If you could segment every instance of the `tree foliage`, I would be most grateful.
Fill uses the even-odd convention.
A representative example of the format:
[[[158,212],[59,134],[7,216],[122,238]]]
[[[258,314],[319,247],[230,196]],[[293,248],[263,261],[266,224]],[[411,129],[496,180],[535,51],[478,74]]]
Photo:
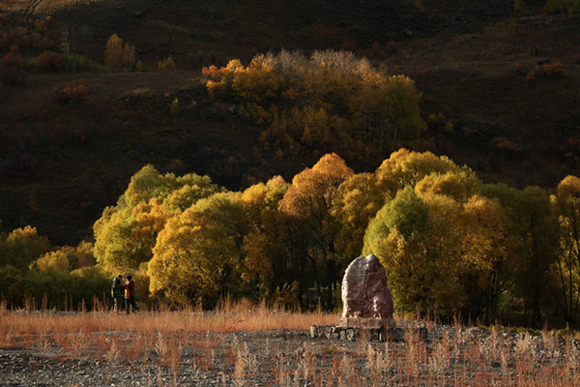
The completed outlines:
[[[156,243],[157,236],[174,213],[181,212],[199,200],[221,190],[218,186],[214,185],[208,177],[203,177],[193,174],[177,177],[173,174],[161,175],[152,165],[147,165],[134,175],[126,191],[119,199],[117,206],[104,209],[103,216],[95,224],[95,258],[111,272],[121,272],[138,270],[141,264],[146,263],[154,256],[152,250]]]
[[[166,226],[160,233],[153,251],[154,258],[149,262],[148,273],[151,279],[150,289],[154,293],[163,291],[168,300],[179,303],[199,303],[206,308],[215,306],[220,297],[224,297],[229,293],[235,293],[240,272],[243,268],[240,254],[243,244],[243,236],[247,234],[247,224],[238,194],[228,193],[219,193],[200,201],[168,222]]]
[[[494,323],[499,319],[509,323],[536,326],[548,318],[559,318],[571,324],[577,321],[580,303],[580,204],[580,179],[571,175],[561,182],[552,196],[537,186],[520,190],[500,184],[483,184],[471,169],[458,166],[447,158],[403,149],[391,154],[373,173],[354,173],[336,153],[327,154],[288,182],[278,176],[235,193],[216,186],[207,176],[162,174],[149,164],[136,173],[115,207],[108,207],[95,225],[95,245],[85,242],[76,247],[55,248],[33,228],[28,227],[0,235],[0,290],[10,305],[23,305],[31,296],[59,308],[77,307],[108,290],[110,276],[129,271],[138,279],[139,297],[142,303],[163,302],[214,307],[221,297],[248,298],[307,310],[320,306],[328,310],[339,308],[340,279],[349,263],[357,255],[375,253],[385,266],[396,307],[404,311],[430,313],[440,318],[451,318],[459,313],[463,318]],[[337,62],[326,65],[344,72]]]
[[[226,67],[219,69],[214,66],[204,69],[209,95],[215,99],[227,99],[240,103],[242,113],[265,127],[262,138],[268,145],[283,153],[293,155],[304,149],[314,152],[319,148],[327,152],[338,151],[349,154],[365,151],[369,157],[380,154],[403,141],[418,139],[424,124],[420,115],[419,104],[422,96],[416,89],[414,81],[405,76],[390,76],[385,71],[373,67],[366,58],[358,59],[353,53],[342,51],[315,51],[309,59],[299,52],[291,53],[283,50],[279,54],[257,55],[246,68],[239,60],[232,60]]]
[[[123,67],[127,70],[134,64],[136,59],[135,54],[135,47],[123,42],[123,41],[117,34],[113,34],[108,40],[104,54],[105,58],[105,64],[112,68],[117,69]]]

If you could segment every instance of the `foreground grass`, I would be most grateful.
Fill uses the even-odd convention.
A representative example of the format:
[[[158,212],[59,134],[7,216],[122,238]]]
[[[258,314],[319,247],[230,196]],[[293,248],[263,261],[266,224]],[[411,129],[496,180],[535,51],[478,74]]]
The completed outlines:
[[[0,349],[17,349],[56,357],[59,362],[82,358],[96,359],[110,369],[110,378],[114,378],[117,367],[131,367],[134,375],[166,375],[176,385],[218,385],[239,387],[253,384],[277,386],[375,386],[394,385],[417,386],[579,386],[580,364],[579,341],[570,336],[563,337],[547,330],[540,336],[479,328],[465,329],[459,325],[442,327],[430,322],[399,321],[399,325],[406,328],[405,341],[401,343],[368,342],[361,338],[355,343],[308,339],[305,335],[279,335],[281,331],[307,331],[311,325],[335,325],[339,315],[320,312],[296,313],[245,303],[235,305],[225,305],[210,314],[188,310],[176,311],[164,310],[139,312],[135,315],[114,315],[110,311],[97,309],[90,312],[57,313],[32,311],[10,311],[0,303]],[[227,333],[240,332],[279,332],[272,336],[231,336]],[[428,340],[420,340],[414,327],[419,323],[426,326],[430,333]]]
[[[174,311],[164,308],[157,310],[143,311],[133,315],[126,315],[124,312],[116,315],[98,305],[90,312],[85,311],[66,313],[43,311],[14,312],[7,309],[5,305],[0,303],[0,347],[11,345],[11,338],[23,338],[50,334],[54,335],[75,333],[106,332],[149,333],[183,331],[193,334],[208,333],[224,333],[240,331],[303,330],[308,330],[311,325],[325,325],[336,324],[339,315],[319,311],[304,313],[294,313],[286,310],[268,308],[264,304],[256,305],[242,302],[234,305],[227,303],[212,312],[200,312],[189,309]]]

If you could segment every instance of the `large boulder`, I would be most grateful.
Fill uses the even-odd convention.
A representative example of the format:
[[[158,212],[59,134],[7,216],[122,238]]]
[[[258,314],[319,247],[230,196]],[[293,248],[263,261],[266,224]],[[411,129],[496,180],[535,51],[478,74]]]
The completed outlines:
[[[372,254],[368,256],[356,258],[347,268],[342,282],[342,292],[343,312],[339,324],[343,326],[396,326],[395,321],[393,319],[393,299],[387,285],[387,276],[384,268],[375,255]]]

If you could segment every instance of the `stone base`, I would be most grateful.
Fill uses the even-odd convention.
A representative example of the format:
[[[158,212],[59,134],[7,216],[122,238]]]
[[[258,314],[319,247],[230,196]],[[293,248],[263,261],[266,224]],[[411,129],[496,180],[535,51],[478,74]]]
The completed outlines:
[[[341,317],[339,320],[339,326],[343,327],[372,328],[379,328],[383,327],[390,328],[396,328],[396,321],[393,319],[362,318],[354,317]]]
[[[310,327],[310,339],[321,339],[345,341],[355,341],[359,339],[367,341],[379,341],[383,342],[387,341],[398,342],[405,341],[405,335],[406,331],[402,328],[380,326],[382,327],[366,327],[330,326],[320,326],[314,325]],[[416,334],[419,340],[426,340],[428,332],[426,328],[414,328]]]

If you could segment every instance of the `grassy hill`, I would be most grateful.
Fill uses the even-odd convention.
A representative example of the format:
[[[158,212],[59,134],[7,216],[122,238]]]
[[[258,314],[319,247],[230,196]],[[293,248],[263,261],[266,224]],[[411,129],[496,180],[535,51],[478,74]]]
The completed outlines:
[[[76,73],[28,74],[26,87],[0,87],[0,216],[3,232],[27,225],[35,226],[55,244],[73,244],[92,235],[91,227],[105,206],[114,204],[127,185],[131,175],[149,162],[163,172],[208,174],[217,183],[236,190],[279,173],[288,180],[313,159],[288,160],[262,148],[258,137],[262,129],[228,111],[228,105],[211,103],[204,88],[200,68],[212,64],[222,66],[235,57],[247,62],[255,53],[282,50],[347,49],[414,79],[423,95],[422,113],[429,126],[420,140],[410,144],[416,150],[448,155],[457,163],[469,165],[486,181],[500,181],[520,188],[531,184],[551,188],[567,175],[580,173],[580,51],[580,16],[543,14],[541,1],[527,1],[523,12],[515,12],[511,1],[466,2],[457,0],[389,1],[239,1],[221,0],[210,2],[139,0],[101,0],[84,2],[56,1],[38,6],[37,16],[51,15],[45,32],[53,42],[51,49],[59,50],[66,30],[71,51],[102,62],[106,42],[113,32],[135,48],[147,71],[138,73]],[[61,89],[83,85],[87,88],[85,103],[61,105],[54,100],[54,88]],[[173,56],[179,70],[165,73],[156,71],[158,61]],[[374,170],[381,160],[347,161],[356,171]],[[170,104],[177,97],[182,111],[176,116],[170,115]],[[453,122],[453,130],[446,129],[433,117],[439,115]],[[0,57],[11,51],[8,46],[0,46]]]

